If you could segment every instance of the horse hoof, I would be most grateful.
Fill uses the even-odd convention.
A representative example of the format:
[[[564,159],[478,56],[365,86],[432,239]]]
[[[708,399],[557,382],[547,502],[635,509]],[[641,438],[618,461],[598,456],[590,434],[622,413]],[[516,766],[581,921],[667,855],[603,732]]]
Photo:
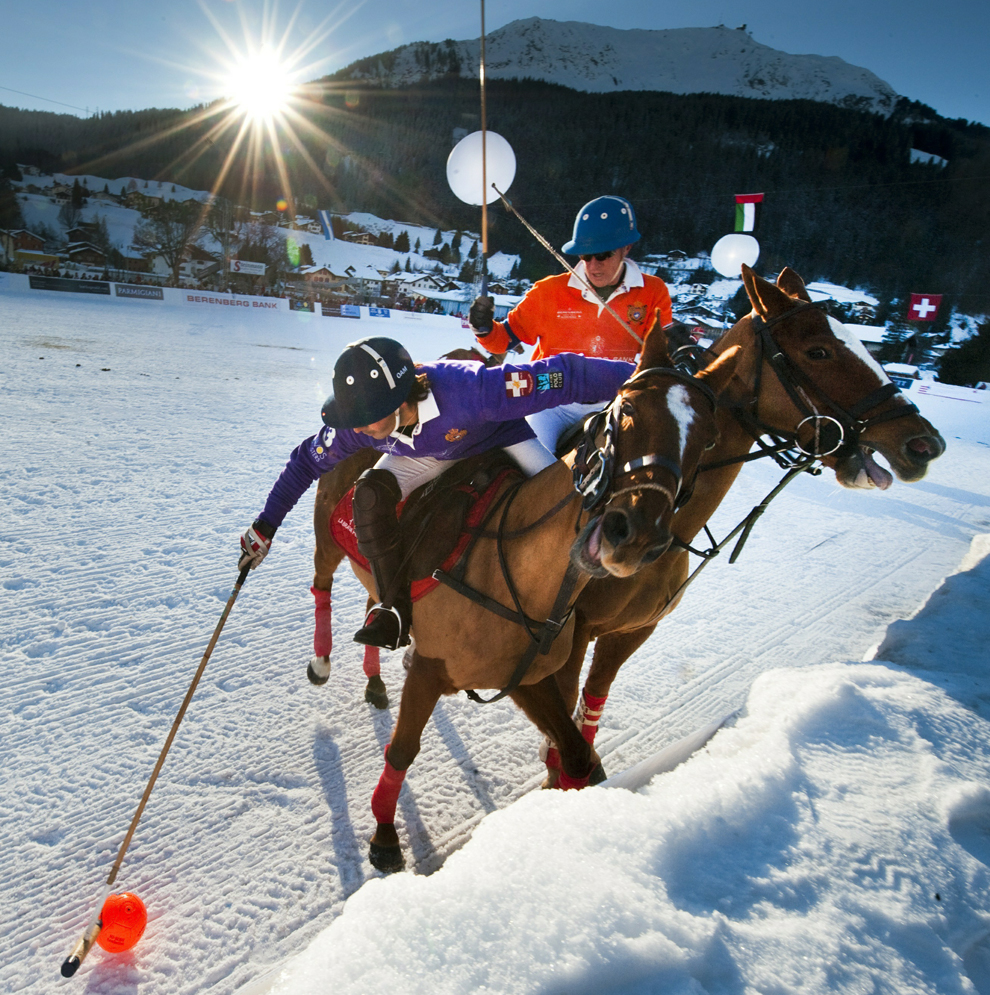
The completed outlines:
[[[384,846],[371,842],[369,848],[369,860],[373,867],[384,873],[393,873],[404,869],[404,859],[399,845]]]
[[[371,704],[378,709],[383,710],[388,709],[389,703],[386,688],[380,676],[376,675],[369,678],[365,692],[365,701]]]
[[[600,761],[594,766],[589,777],[589,786],[597,785],[607,780],[607,776]]]
[[[314,656],[309,662],[307,670],[307,676],[310,682],[316,686],[322,686],[327,682],[331,670],[330,657],[318,657]]]

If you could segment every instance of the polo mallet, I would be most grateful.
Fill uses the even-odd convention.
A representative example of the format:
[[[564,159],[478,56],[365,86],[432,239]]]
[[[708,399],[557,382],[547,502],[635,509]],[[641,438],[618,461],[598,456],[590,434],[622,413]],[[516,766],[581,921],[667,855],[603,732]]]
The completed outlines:
[[[176,734],[201,678],[229,614],[251,567],[246,565],[240,572],[234,587],[177,714],[119,851],[92,916],[82,936],[61,966],[61,976],[68,978],[74,975],[92,947],[104,925],[101,914],[147,802]]]
[[[503,192],[493,183],[492,186],[498,194],[503,204],[527,229],[548,252],[575,278],[597,297],[597,292],[591,283],[577,272],[563,257],[518,211],[507,198]],[[632,328],[608,303],[603,301],[603,306],[641,347],[644,341]]]

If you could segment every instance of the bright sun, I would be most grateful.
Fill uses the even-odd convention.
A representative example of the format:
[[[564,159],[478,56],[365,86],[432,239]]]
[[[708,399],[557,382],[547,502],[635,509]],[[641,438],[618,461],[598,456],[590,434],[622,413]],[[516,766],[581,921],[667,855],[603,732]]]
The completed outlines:
[[[254,121],[261,123],[270,121],[286,109],[294,91],[294,82],[288,69],[270,49],[262,49],[241,58],[226,77],[225,88],[228,96],[241,112]]]

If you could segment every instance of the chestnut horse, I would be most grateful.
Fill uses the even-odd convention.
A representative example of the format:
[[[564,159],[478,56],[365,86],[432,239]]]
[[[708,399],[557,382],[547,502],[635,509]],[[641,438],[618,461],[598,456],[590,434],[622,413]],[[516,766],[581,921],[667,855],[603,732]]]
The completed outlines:
[[[377,825],[368,856],[375,867],[389,872],[404,866],[394,821],[397,799],[405,773],[419,751],[422,732],[441,695],[486,688],[501,688],[560,749],[560,787],[581,787],[605,778],[592,747],[582,738],[561,695],[554,673],[569,659],[574,621],[570,607],[588,578],[587,569],[627,578],[664,554],[672,539],[669,528],[680,495],[689,489],[702,456],[715,442],[715,397],[732,376],[736,352],[725,353],[694,378],[670,368],[665,336],[658,329],[647,337],[641,362],[602,417],[586,449],[587,461],[581,494],[575,491],[574,472],[560,460],[529,480],[512,483],[499,512],[470,549],[459,588],[442,584],[414,602],[412,625],[415,641],[383,773],[371,802]],[[372,574],[351,563],[361,583],[374,594]],[[334,558],[323,549],[323,567]],[[481,597],[464,597],[464,588]]]
[[[808,454],[833,470],[839,483],[846,488],[888,488],[893,477],[872,458],[878,451],[901,480],[914,483],[925,475],[929,462],[942,454],[946,445],[937,431],[900,393],[854,335],[812,303],[800,275],[785,267],[773,285],[743,265],[742,275],[753,309],[718,340],[709,352],[716,355],[739,348],[733,379],[721,397],[718,414],[719,442],[703,462],[692,497],[675,515],[673,529],[678,540],[690,544],[712,516],[733,483],[758,436],[768,437],[800,459]],[[586,739],[592,744],[604,703],[619,668],[652,634],[659,620],[673,610],[682,598],[689,569],[689,552],[675,544],[667,553],[632,577],[591,579],[576,602],[576,625],[570,658],[556,676],[569,710],[577,706],[580,672],[589,643],[595,639],[594,654],[575,719]],[[547,787],[556,783],[556,758],[549,751]]]

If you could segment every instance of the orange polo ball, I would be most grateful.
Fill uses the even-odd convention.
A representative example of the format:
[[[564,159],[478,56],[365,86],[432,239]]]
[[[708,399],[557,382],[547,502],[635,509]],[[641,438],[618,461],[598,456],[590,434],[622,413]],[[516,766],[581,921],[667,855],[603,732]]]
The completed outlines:
[[[120,953],[133,947],[143,935],[147,922],[147,913],[143,901],[133,893],[109,894],[101,912],[102,927],[97,936],[97,943],[105,950],[112,953]]]

